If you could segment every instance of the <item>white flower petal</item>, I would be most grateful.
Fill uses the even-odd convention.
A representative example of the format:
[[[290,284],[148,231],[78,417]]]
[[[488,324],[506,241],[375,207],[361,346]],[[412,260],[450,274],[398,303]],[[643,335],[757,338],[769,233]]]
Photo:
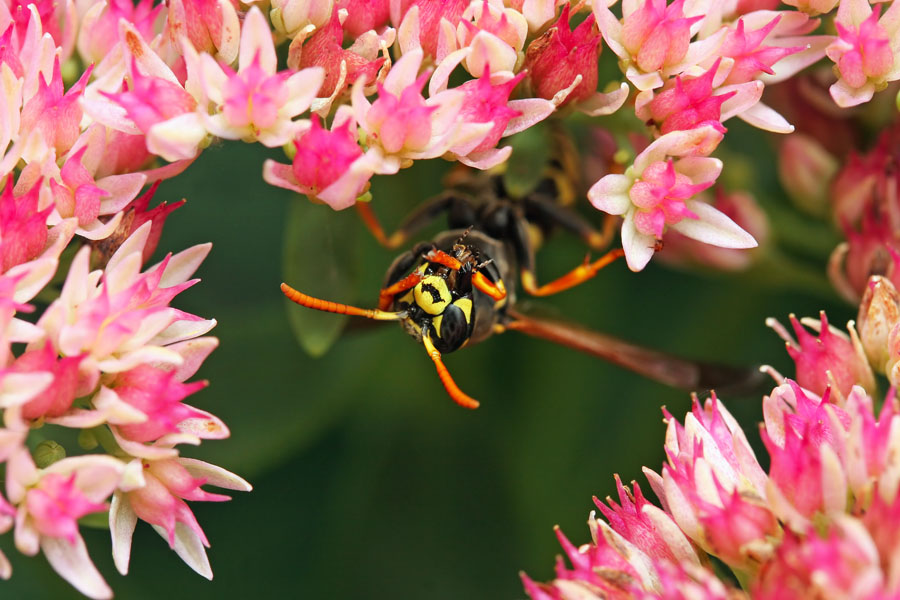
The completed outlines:
[[[633,178],[620,174],[608,174],[595,183],[588,192],[588,197],[593,206],[599,210],[614,215],[624,215],[633,204],[628,193],[634,182]]]
[[[178,342],[198,337],[206,333],[216,326],[217,322],[214,318],[207,320],[180,320],[174,322],[152,339],[149,343],[156,345],[165,346]],[[171,348],[166,347],[169,352]]]
[[[618,89],[605,93],[596,93],[584,100],[578,102],[577,107],[579,111],[591,116],[603,116],[611,114],[617,111],[627,100],[630,92],[630,89],[627,83],[622,82]]]
[[[52,278],[56,271],[58,263],[56,258],[49,256],[15,266],[5,273],[6,277],[12,278],[24,274],[23,278],[16,283],[13,298],[16,302],[26,303],[37,295]]]
[[[240,48],[238,62],[240,71],[248,68],[258,56],[260,68],[267,74],[274,74],[277,69],[277,59],[272,37],[272,32],[265,17],[257,6],[252,6],[245,16],[241,30]]]
[[[182,356],[183,360],[182,364],[175,368],[175,373],[174,378],[181,383],[194,375],[200,367],[206,358],[219,344],[219,340],[214,337],[199,337],[178,342],[167,346],[167,349],[176,352]],[[171,364],[152,364],[158,368],[171,368]]]
[[[291,118],[302,113],[308,109],[318,93],[324,80],[325,72],[321,67],[307,67],[290,76],[285,83],[289,91],[289,100],[280,108],[279,113]]]
[[[670,227],[685,236],[705,243],[725,248],[752,248],[757,246],[756,240],[747,232],[739,226],[726,215],[710,205],[697,200],[686,200],[686,207],[699,217],[696,219],[686,218]]]
[[[230,435],[230,431],[223,421],[210,413],[185,404],[184,406],[205,416],[186,419],[180,422],[177,426],[178,431],[182,433],[192,435],[202,439],[227,439]]]
[[[241,491],[252,491],[251,484],[239,476],[221,467],[200,460],[189,458],[178,458],[177,460],[189,473],[192,477],[205,479],[207,484],[226,489]]]
[[[54,377],[52,373],[46,372],[31,372],[29,373],[6,373],[0,380],[0,407],[7,408],[24,404],[42,392],[53,383]]]
[[[656,241],[654,237],[639,232],[635,227],[632,214],[627,214],[623,222],[621,233],[622,243],[629,269],[635,272],[641,271],[647,264],[654,254]]]
[[[423,50],[419,47],[406,52],[398,61],[396,61],[384,81],[383,87],[393,95],[399,97],[403,91],[416,80],[423,58]],[[407,14],[408,16],[419,7],[414,6]]]
[[[186,282],[196,271],[209,253],[212,247],[212,243],[205,243],[196,245],[172,256],[166,266],[166,269],[161,278],[159,284],[159,288],[168,288]]]
[[[506,161],[512,152],[512,146],[507,146],[497,149],[497,148],[471,153],[465,156],[458,157],[459,162],[471,167],[482,170],[490,169]]]
[[[794,131],[794,127],[781,115],[761,102],[759,102],[736,116],[742,120],[757,128],[778,133],[790,133]]]
[[[170,162],[194,159],[199,153],[199,147],[208,135],[206,124],[210,123],[195,112],[182,114],[152,125],[147,133],[146,141],[148,151]],[[214,131],[208,131],[232,140],[231,131],[223,127]]]
[[[137,522],[137,516],[131,506],[127,496],[120,492],[116,492],[111,500],[109,514],[109,526],[111,537],[112,554],[116,568],[120,574],[124,575],[128,574],[133,533]]]
[[[175,552],[189,567],[206,579],[212,580],[213,575],[205,549],[199,537],[189,528],[179,522],[175,528]],[[165,529],[157,525],[151,525],[164,539],[168,540],[168,534]]]
[[[84,595],[97,600],[113,598],[113,594],[111,590],[95,567],[89,556],[81,535],[76,535],[75,543],[71,544],[65,539],[42,536],[40,546],[49,563],[58,574]]]

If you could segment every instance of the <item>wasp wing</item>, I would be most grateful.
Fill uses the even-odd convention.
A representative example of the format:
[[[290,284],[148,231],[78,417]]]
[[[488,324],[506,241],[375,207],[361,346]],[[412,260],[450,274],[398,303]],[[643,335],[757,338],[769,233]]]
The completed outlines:
[[[510,320],[504,328],[563,345],[607,361],[658,382],[677,388],[699,393],[713,390],[738,395],[751,394],[765,389],[771,380],[756,367],[738,367],[687,359],[637,345],[612,336],[557,319],[530,316],[511,309],[508,313]]]

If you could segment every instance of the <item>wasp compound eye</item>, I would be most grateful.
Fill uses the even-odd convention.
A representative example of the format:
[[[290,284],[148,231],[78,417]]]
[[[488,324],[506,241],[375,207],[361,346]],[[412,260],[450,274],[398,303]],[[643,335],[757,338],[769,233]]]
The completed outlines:
[[[452,298],[445,279],[435,275],[431,275],[426,277],[414,287],[414,296],[416,304],[425,312],[432,315],[440,315],[450,303]]]
[[[463,297],[447,307],[442,314],[434,318],[433,327],[438,337],[432,340],[436,348],[442,352],[451,352],[457,350],[468,340],[471,330],[471,320],[472,300]]]

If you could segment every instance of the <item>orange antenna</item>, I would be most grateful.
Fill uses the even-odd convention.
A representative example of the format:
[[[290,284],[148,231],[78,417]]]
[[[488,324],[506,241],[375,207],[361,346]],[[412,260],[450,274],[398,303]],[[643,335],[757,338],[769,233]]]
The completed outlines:
[[[426,331],[422,338],[425,348],[435,365],[439,377],[443,385],[453,401],[465,408],[474,409],[479,407],[480,403],[463,392],[455,383],[447,368],[442,361],[441,354],[435,347],[431,341],[429,334]]]
[[[388,321],[401,320],[407,316],[406,311],[393,312],[389,312],[378,309],[365,309],[320,299],[304,294],[284,283],[281,284],[282,291],[288,299],[302,306],[322,311],[348,315],[365,317],[370,319]]]

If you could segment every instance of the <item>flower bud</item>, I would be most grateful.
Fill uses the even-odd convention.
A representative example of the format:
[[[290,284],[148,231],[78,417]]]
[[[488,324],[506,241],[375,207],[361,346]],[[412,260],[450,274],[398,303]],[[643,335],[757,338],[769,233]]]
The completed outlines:
[[[879,147],[874,152],[867,156],[851,154],[847,162],[836,176],[831,189],[831,198],[833,205],[833,216],[837,223],[856,223],[863,215],[867,207],[871,207],[875,199],[876,190],[883,176],[884,162],[879,159],[885,155]]]
[[[291,38],[297,35],[301,29],[311,25],[315,28],[321,27],[328,21],[332,14],[333,0],[272,0],[271,4],[270,19],[272,24],[277,31]]]
[[[343,24],[344,29],[351,38],[356,39],[364,33],[371,30],[380,30],[389,21],[390,4],[389,0],[336,0],[335,8],[348,10],[348,15]]]
[[[525,68],[529,71],[532,89],[537,96],[547,99],[553,99],[554,95],[570,86],[580,74],[582,80],[562,104],[587,98],[596,92],[598,80],[598,66],[600,35],[595,24],[595,18],[593,14],[583,21],[574,31],[570,30],[569,9],[568,4],[563,10],[555,25],[529,45],[526,51]]]
[[[55,441],[51,440],[44,440],[38,444],[34,451],[33,455],[35,463],[38,468],[45,468],[58,461],[66,457],[66,453],[65,448]]]
[[[795,205],[806,213],[816,216],[825,216],[830,212],[829,195],[829,183],[838,170],[838,161],[822,145],[812,138],[803,134],[796,133],[786,137],[780,148],[778,166],[778,171],[780,182]]]
[[[900,282],[900,250],[900,242],[887,218],[869,211],[864,217],[858,231],[847,225],[843,228],[848,240],[835,248],[829,261],[828,275],[836,289],[847,299],[855,302],[863,295],[870,276],[881,275],[890,279],[896,287]]]
[[[869,362],[876,371],[885,373],[890,355],[888,344],[890,332],[900,323],[900,295],[889,279],[881,276],[873,276],[869,281],[859,308],[858,321],[858,328],[862,344]]]

